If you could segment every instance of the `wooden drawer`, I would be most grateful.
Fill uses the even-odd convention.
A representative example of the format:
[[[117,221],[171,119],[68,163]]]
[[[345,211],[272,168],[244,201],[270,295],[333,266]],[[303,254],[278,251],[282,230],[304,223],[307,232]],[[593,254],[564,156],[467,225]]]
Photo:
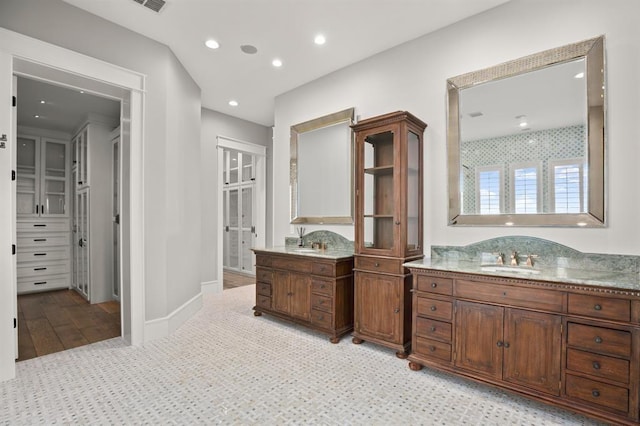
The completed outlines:
[[[569,322],[567,329],[567,343],[571,346],[606,354],[617,356],[628,357],[631,355],[631,332],[625,331],[617,330],[574,323]]]
[[[291,257],[274,257],[272,260],[272,267],[276,269],[283,269],[289,271],[308,273],[311,273],[312,269],[312,261],[307,259],[298,259]]]
[[[312,308],[311,317],[311,323],[325,328],[331,328],[332,322],[332,315],[324,311],[317,310]]]
[[[272,257],[267,255],[256,254],[256,265],[259,266],[266,266],[268,267],[272,266]]]
[[[30,249],[18,250],[17,255],[17,261],[19,264],[23,262],[41,262],[59,260],[65,260],[69,259],[69,249],[67,248],[29,248]]]
[[[453,291],[453,280],[448,278],[435,277],[423,275],[417,275],[417,291],[427,292],[446,295],[452,295]]]
[[[312,293],[324,294],[325,295],[332,296],[333,286],[334,288],[333,281],[318,279],[313,278],[311,287]]]
[[[70,273],[70,261],[41,262],[42,264],[27,266],[21,266],[17,268],[17,275],[18,279],[30,277],[43,277],[51,275],[68,274]]]
[[[70,246],[70,233],[42,233],[42,235],[32,234],[27,235],[23,234],[19,235],[17,239],[17,248],[39,247],[60,246]]]
[[[571,314],[582,315],[606,319],[630,322],[631,314],[631,304],[630,300],[618,299],[597,296],[573,294],[569,294],[568,299],[568,312]]]
[[[413,352],[424,356],[428,358],[434,358],[450,362],[452,355],[452,349],[451,345],[434,340],[422,338],[423,337],[416,337],[416,344],[414,348],[412,348]]]
[[[564,293],[534,288],[526,288],[507,285],[476,281],[456,280],[454,292],[457,297],[481,301],[491,302],[506,305],[545,310],[555,312],[564,312]]]
[[[588,379],[567,374],[566,377],[566,394],[570,397],[578,399],[586,402],[622,412],[628,412],[629,396],[628,389],[611,385]]]
[[[404,274],[404,267],[401,265],[404,263],[402,259],[391,259],[372,257],[355,256],[355,269],[367,271],[378,272],[393,274]]]
[[[336,274],[335,269],[335,264],[329,263],[314,262],[312,266],[312,274],[331,277],[335,277]]]
[[[452,302],[432,299],[417,296],[417,315],[431,318],[451,321],[453,309],[452,308]]]
[[[69,232],[70,230],[69,220],[67,219],[28,219],[17,220],[16,228],[18,233],[25,232],[39,232],[46,231]]]
[[[265,296],[271,296],[271,290],[272,292],[271,286],[270,284],[262,282],[258,282],[256,285],[256,290],[257,294]]]
[[[333,301],[331,297],[315,294],[311,294],[311,305],[313,309],[321,310],[327,312],[331,312],[333,308]]]
[[[416,317],[416,334],[423,337],[450,343],[452,336],[452,325],[449,323],[420,317]]]
[[[629,383],[629,361],[588,352],[582,351],[575,349],[569,348],[567,352],[567,368],[571,370],[599,377],[603,377],[611,380],[627,384]]]
[[[256,281],[259,282],[268,283],[272,283],[272,270],[258,267],[256,269]]]
[[[268,309],[271,309],[271,297],[270,297],[263,295],[258,294],[256,297],[256,303],[257,307]]]
[[[70,276],[68,275],[50,276],[44,278],[32,277],[23,279],[21,278],[17,280],[17,292],[20,294],[25,293],[46,291],[56,289],[62,289],[69,288],[70,284]]]

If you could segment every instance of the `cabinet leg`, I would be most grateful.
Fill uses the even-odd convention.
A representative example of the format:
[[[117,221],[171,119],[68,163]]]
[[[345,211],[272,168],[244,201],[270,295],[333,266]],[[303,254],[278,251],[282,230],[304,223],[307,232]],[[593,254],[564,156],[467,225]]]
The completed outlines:
[[[254,316],[262,316],[262,312],[256,311],[254,311]]]
[[[362,344],[364,341],[362,339],[355,337],[352,338],[352,343],[357,344]]]
[[[396,353],[396,357],[400,359],[406,359],[408,357],[408,353],[407,353],[403,351],[399,351],[397,352]]]
[[[409,365],[409,368],[413,371],[420,371],[423,367],[423,366],[417,363],[410,361],[408,365]]]
[[[332,337],[329,339],[331,343],[336,344],[340,342],[340,338],[338,337]]]

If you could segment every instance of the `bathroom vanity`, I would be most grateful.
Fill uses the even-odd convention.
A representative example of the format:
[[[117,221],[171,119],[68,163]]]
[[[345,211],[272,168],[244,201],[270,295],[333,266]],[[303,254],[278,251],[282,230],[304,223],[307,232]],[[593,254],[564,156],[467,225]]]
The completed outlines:
[[[554,405],[566,408],[610,422],[638,425],[640,420],[640,285],[638,273],[621,273],[568,268],[482,267],[479,262],[438,259],[426,259],[405,264],[413,274],[412,348],[409,366],[413,371],[427,366],[500,387]]]
[[[253,249],[256,255],[256,303],[253,314],[258,317],[264,313],[302,325],[329,335],[331,343],[338,343],[341,337],[353,330],[353,251],[336,249],[317,250],[309,248],[286,247]]]

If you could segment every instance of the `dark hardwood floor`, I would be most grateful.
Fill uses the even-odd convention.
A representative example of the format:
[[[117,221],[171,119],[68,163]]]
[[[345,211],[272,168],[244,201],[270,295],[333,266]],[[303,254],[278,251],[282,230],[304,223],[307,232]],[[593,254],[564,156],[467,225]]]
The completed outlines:
[[[121,332],[120,321],[120,302],[114,301],[91,305],[73,290],[60,290],[48,292],[27,294],[18,296],[18,331],[19,361],[28,359],[120,336]]]
[[[226,270],[224,270],[223,275],[223,289],[233,288],[248,285],[255,284],[255,276],[247,275]]]

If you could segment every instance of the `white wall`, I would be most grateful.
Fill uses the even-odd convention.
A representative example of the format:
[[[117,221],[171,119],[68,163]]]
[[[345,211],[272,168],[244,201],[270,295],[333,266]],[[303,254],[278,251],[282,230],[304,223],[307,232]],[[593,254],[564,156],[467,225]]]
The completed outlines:
[[[223,114],[218,112],[203,108],[201,124],[201,156],[202,218],[201,279],[202,283],[210,283],[222,278],[217,276],[217,243],[218,235],[216,214],[217,210],[217,165],[218,159],[216,146],[217,142],[217,136],[222,136],[267,147],[267,225],[271,223],[270,191],[271,185],[271,163],[269,159],[271,151],[272,140],[270,128]]]
[[[276,244],[290,234],[288,193],[289,127],[299,122],[352,106],[356,107],[356,115],[365,118],[397,110],[408,110],[429,124],[425,136],[425,248],[434,245],[463,245],[493,237],[508,235],[527,235],[553,240],[585,252],[640,254],[640,241],[636,219],[640,214],[640,191],[637,184],[640,180],[640,129],[637,125],[640,109],[640,26],[637,21],[640,11],[640,3],[636,0],[513,0],[506,4],[368,59],[315,81],[276,98],[274,141],[274,239]],[[606,35],[607,87],[607,163],[608,227],[601,229],[560,228],[447,227],[446,86],[447,78],[552,48],[601,35]],[[353,239],[353,227],[321,226]]]
[[[59,0],[1,0],[0,5],[0,26],[146,75],[144,145],[144,188],[145,312],[146,320],[164,318],[198,294],[200,289],[199,264],[200,237],[199,226],[200,203],[198,183],[200,161],[199,146],[200,142],[199,119],[200,91],[168,47],[69,5]]]

